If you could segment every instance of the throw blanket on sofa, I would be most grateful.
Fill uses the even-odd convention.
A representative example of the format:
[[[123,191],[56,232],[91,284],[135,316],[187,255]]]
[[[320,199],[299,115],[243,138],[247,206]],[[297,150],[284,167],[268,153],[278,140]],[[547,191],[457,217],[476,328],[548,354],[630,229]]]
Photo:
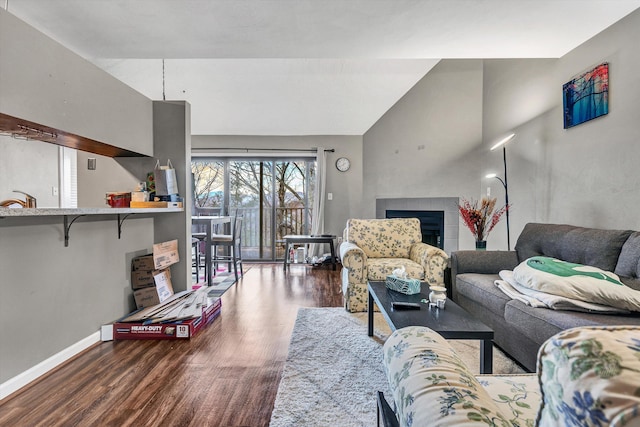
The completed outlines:
[[[566,298],[573,300],[631,311],[640,311],[640,292],[624,285],[614,273],[604,271],[594,267],[571,263],[547,257],[536,256],[528,259],[518,265],[513,271],[513,283],[519,286],[521,291],[525,289]]]
[[[606,314],[628,314],[629,310],[591,303],[546,293],[533,290],[525,287],[518,284],[513,277],[513,271],[508,270],[504,270],[499,273],[502,280],[494,280],[495,285],[509,297],[520,301],[532,307],[547,308],[557,310],[565,310],[585,312],[596,312]]]

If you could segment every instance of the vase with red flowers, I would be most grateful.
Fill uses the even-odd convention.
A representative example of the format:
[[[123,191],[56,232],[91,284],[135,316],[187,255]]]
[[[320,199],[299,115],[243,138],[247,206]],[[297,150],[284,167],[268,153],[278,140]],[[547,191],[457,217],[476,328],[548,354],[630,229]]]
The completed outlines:
[[[501,208],[496,210],[496,198],[482,197],[481,201],[462,198],[462,202],[458,206],[459,213],[464,223],[472,233],[476,241],[476,249],[481,250],[486,249],[486,238],[510,207],[506,204]]]

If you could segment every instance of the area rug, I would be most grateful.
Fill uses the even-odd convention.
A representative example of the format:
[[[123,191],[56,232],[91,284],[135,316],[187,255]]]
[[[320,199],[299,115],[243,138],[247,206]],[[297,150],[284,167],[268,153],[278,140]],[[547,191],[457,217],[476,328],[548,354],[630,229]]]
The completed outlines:
[[[388,400],[390,396],[382,362],[382,344],[391,331],[380,313],[374,313],[374,337],[367,337],[367,313],[350,314],[342,308],[300,308],[294,327],[287,359],[278,391],[269,427],[314,426],[376,426],[376,391],[383,391]],[[479,342],[474,340],[449,341],[473,372],[479,373]],[[514,374],[525,372],[498,348],[494,348],[494,373]]]
[[[340,308],[300,308],[294,327],[287,359],[278,391],[269,427],[332,426],[376,426],[376,391],[382,391],[389,395],[388,387],[383,370],[381,344],[378,340],[369,337],[359,320]]]
[[[219,297],[225,292],[232,286],[236,283],[235,276],[234,272],[228,272],[224,271],[222,272],[217,272],[216,276],[212,279],[211,284],[209,287],[208,295],[211,297]],[[244,275],[250,268],[243,268]]]

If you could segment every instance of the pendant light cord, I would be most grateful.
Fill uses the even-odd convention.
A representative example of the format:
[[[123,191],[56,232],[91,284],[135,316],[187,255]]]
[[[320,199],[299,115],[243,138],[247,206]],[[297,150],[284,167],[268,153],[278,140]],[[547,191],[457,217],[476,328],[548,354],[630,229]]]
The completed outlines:
[[[163,101],[166,101],[165,90],[165,61],[163,58],[162,63],[162,97]]]

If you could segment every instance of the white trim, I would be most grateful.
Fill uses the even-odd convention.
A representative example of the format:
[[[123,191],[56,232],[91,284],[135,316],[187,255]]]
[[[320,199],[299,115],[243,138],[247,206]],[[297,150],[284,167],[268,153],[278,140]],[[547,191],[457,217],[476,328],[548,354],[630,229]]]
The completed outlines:
[[[77,208],[77,151],[78,150],[66,147],[59,147],[59,206],[62,208]]]
[[[0,402],[6,397],[40,377],[68,360],[96,343],[100,342],[100,332],[98,331],[66,348],[54,355],[34,366],[1,384],[0,385]]]

